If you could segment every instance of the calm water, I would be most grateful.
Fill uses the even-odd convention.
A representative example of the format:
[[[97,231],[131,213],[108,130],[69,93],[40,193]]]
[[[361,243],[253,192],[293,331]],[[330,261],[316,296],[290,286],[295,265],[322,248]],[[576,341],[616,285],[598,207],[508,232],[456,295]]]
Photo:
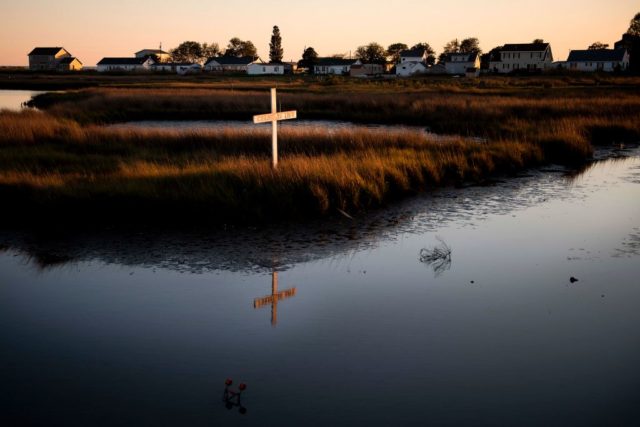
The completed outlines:
[[[256,125],[251,120],[245,121],[204,120],[198,121],[149,121],[135,121],[111,125],[112,128],[132,129],[147,129],[181,131],[187,132],[205,130],[217,130],[227,128],[254,131],[258,129],[271,129],[271,123],[265,123]],[[332,130],[353,129],[355,126],[384,132],[408,130],[412,131],[427,132],[427,128],[416,126],[388,125],[372,124],[355,124],[351,122],[330,120],[288,120],[279,122],[278,127],[286,129],[306,129],[313,128],[325,130]]]
[[[20,110],[23,103],[29,101],[32,97],[43,92],[24,90],[0,90],[0,110],[4,109],[15,110]]]
[[[601,162],[572,177],[559,168],[547,168],[488,186],[442,190],[366,216],[336,219],[307,226],[287,225],[269,229],[228,229],[219,231],[66,233],[54,234],[0,232],[0,354],[2,418],[35,425],[455,425],[640,425],[640,373],[640,149],[620,152],[629,157]],[[222,402],[225,378],[247,382],[242,402],[246,415]],[[429,263],[426,257],[442,240],[452,254]],[[270,299],[274,269],[282,296],[273,309]]]

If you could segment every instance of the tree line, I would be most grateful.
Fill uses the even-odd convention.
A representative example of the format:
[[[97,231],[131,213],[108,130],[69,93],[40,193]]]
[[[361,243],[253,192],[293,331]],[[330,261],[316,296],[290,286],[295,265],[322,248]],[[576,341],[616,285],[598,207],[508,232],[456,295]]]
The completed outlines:
[[[437,62],[443,62],[448,54],[459,53],[476,53],[481,55],[482,64],[487,64],[503,46],[497,46],[487,53],[483,54],[478,38],[470,37],[460,40],[454,39],[445,44],[439,56],[435,57],[435,51],[428,42],[421,42],[413,45],[409,48],[407,44],[399,42],[390,44],[386,49],[381,45],[375,42],[357,47],[354,57],[365,63],[374,63],[384,64],[388,62],[399,63],[401,51],[423,49],[426,53],[426,61],[427,65],[433,65]],[[212,57],[221,56],[258,58],[256,46],[249,40],[245,40],[235,37],[230,39],[225,49],[221,49],[218,43],[200,43],[193,41],[185,41],[175,48],[169,51],[173,62],[197,62],[201,63]],[[283,58],[282,37],[278,26],[274,26],[269,45],[269,60],[273,63],[281,63]],[[313,69],[313,65],[318,61],[319,56],[313,47],[305,47],[299,65],[306,68]],[[640,12],[634,16],[626,34],[636,37],[640,37]],[[607,49],[609,45],[598,41],[588,46],[589,50]],[[544,43],[543,39],[535,39],[532,43]],[[347,55],[331,55],[342,58]]]
[[[175,48],[170,49],[169,53],[173,62],[194,62],[201,63],[210,58],[219,56],[236,57],[247,57],[258,58],[257,49],[253,43],[249,40],[243,40],[237,37],[233,37],[229,41],[225,49],[221,49],[218,43],[201,43],[194,41],[185,41]],[[270,62],[281,63],[283,55],[282,40],[278,26],[274,26],[270,44]]]

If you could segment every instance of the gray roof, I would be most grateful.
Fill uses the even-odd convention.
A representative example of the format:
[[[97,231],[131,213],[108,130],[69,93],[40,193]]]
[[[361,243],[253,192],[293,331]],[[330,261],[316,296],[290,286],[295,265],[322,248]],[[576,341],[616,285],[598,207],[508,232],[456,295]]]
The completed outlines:
[[[149,52],[152,54],[167,54],[169,53],[159,49],[143,49],[135,53],[138,54],[142,52]]]
[[[421,48],[416,49],[404,50],[400,51],[400,56],[403,57],[423,57],[425,53],[425,49]]]
[[[358,60],[356,59],[334,58],[328,58],[318,58],[313,65],[316,66],[342,66],[353,65]]]
[[[123,58],[113,57],[106,57],[99,61],[96,65],[142,65],[149,58],[133,58],[127,57]]]
[[[157,67],[166,66],[176,67],[179,66],[192,66],[194,65],[201,66],[197,63],[185,62],[157,62],[159,63],[155,63],[151,66]]]
[[[215,61],[221,65],[247,65],[255,61],[254,57],[248,56],[241,57],[225,56],[221,56],[219,57],[215,57],[208,59],[205,65],[208,65],[210,62]]]
[[[536,52],[545,51],[549,47],[549,43],[530,43],[526,44],[505,44],[500,51],[505,52]]]
[[[597,50],[572,50],[569,55],[567,62],[577,62],[590,61],[594,62],[617,61],[622,61],[626,51],[625,49],[599,49]]]
[[[464,58],[464,62],[475,62],[476,59],[478,55],[478,52],[467,53],[463,53],[459,52],[460,53],[452,53],[446,54],[444,58],[444,62],[453,62],[452,59],[453,56],[466,56],[466,58]]]
[[[55,55],[61,50],[65,49],[61,47],[35,47],[28,55],[28,56],[37,55],[44,55],[48,56]]]

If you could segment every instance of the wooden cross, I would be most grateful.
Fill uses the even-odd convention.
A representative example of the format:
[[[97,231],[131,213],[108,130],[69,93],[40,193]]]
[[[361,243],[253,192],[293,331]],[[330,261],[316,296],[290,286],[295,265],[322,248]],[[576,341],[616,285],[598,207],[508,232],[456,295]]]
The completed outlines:
[[[298,290],[295,287],[284,291],[278,292],[278,273],[273,270],[272,277],[272,294],[261,298],[254,299],[254,309],[265,307],[263,306],[271,305],[271,322],[272,326],[276,326],[277,322],[277,305],[278,301],[295,296]]]
[[[272,122],[272,167],[276,170],[278,161],[277,136],[278,121],[282,120],[297,119],[297,111],[293,110],[294,111],[277,112],[276,93],[276,88],[271,88],[271,113],[253,116],[253,120],[254,124],[269,122]]]

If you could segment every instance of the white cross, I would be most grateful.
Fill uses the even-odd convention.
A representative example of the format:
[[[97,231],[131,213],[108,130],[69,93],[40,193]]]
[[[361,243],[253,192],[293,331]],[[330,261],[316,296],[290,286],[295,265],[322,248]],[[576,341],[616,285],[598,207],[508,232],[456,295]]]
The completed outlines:
[[[253,120],[254,124],[269,122],[272,122],[272,166],[275,170],[277,167],[278,159],[277,136],[277,121],[282,120],[297,119],[297,111],[277,112],[276,93],[276,89],[271,87],[271,114],[253,115]]]

